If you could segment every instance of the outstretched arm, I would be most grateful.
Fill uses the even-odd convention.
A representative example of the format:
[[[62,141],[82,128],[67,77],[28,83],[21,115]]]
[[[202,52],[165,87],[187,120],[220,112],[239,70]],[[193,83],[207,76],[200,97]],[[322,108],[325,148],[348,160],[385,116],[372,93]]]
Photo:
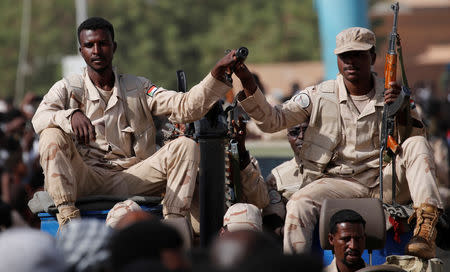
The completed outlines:
[[[244,63],[242,64],[234,71],[241,81],[244,88],[237,96],[239,102],[246,112],[255,120],[257,125],[262,131],[272,133],[304,122],[308,120],[312,104],[309,94],[305,94],[309,100],[308,105],[299,100],[294,97],[290,100],[280,105],[274,107],[269,104],[257,85],[253,76]],[[301,98],[305,98],[304,94]]]
[[[148,94],[147,101],[153,115],[168,115],[171,122],[178,123],[188,123],[199,119],[205,115],[213,105],[229,91],[233,87],[226,79],[224,74],[237,64],[235,50],[233,50],[219,60],[209,74],[198,84],[193,87],[186,93],[180,93],[153,86],[147,88],[154,88]]]

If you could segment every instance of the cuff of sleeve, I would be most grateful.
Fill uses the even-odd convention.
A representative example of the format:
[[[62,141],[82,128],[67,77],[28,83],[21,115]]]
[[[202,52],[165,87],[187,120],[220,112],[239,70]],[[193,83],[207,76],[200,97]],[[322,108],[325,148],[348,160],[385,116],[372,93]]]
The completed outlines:
[[[58,125],[59,123],[60,128],[65,132],[69,134],[73,134],[73,132],[71,124],[71,118],[73,113],[80,109],[70,109],[66,110],[63,110],[57,113],[55,117],[55,120]]]
[[[251,177],[252,176],[258,174],[259,176],[258,170],[255,165],[256,164],[252,163],[252,159],[254,159],[254,158],[249,156],[249,162],[244,168],[240,170],[241,172],[241,180],[247,178]]]
[[[228,84],[225,83],[213,77],[211,73],[210,73],[202,80],[201,85],[208,89],[212,90],[215,93],[220,97],[223,97],[232,87],[232,85],[228,83]]]
[[[257,120],[261,120],[264,115],[261,105],[263,105],[267,103],[266,99],[264,95],[258,87],[256,92],[251,96],[247,97],[244,99],[239,101],[239,102],[246,112],[253,118]],[[243,98],[241,97],[239,93],[239,98]]]

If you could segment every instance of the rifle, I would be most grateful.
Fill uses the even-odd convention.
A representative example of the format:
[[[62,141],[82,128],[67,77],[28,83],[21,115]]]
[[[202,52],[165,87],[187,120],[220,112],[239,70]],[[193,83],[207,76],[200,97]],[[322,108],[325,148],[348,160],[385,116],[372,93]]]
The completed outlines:
[[[394,207],[396,204],[395,200],[396,190],[396,186],[395,157],[401,149],[395,138],[395,118],[398,113],[402,112],[405,114],[406,124],[405,139],[408,137],[411,130],[410,105],[409,106],[411,93],[409,89],[403,62],[403,57],[401,47],[400,37],[397,31],[397,20],[399,9],[399,3],[391,4],[391,8],[394,12],[393,28],[390,35],[390,39],[388,51],[386,55],[384,72],[385,80],[384,91],[389,90],[389,82],[396,81],[397,60],[396,45],[397,47],[398,57],[400,61],[402,73],[402,89],[396,100],[392,103],[384,105],[383,109],[381,133],[381,142],[379,160],[380,195],[380,199],[383,203],[383,162],[392,162],[392,200]]]

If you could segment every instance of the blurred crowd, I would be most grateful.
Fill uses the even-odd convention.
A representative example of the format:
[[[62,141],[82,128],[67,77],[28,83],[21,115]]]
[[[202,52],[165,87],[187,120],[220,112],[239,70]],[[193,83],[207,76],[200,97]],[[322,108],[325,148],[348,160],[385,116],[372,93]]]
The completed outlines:
[[[38,139],[31,125],[31,119],[42,98],[28,92],[18,107],[13,106],[12,99],[0,99],[0,172],[1,176],[0,197],[0,231],[12,228],[0,236],[0,255],[3,260],[9,260],[11,265],[32,265],[34,271],[132,271],[137,270],[168,271],[172,270],[183,271],[225,271],[229,270],[238,271],[292,271],[299,266],[311,266],[304,271],[322,271],[321,262],[309,256],[287,256],[282,254],[282,242],[272,235],[263,231],[262,225],[251,230],[239,228],[233,231],[224,227],[209,249],[196,246],[187,247],[184,236],[167,224],[142,211],[134,211],[117,226],[106,225],[100,221],[92,219],[83,219],[62,229],[58,239],[33,229],[41,227],[39,220],[29,209],[27,204],[36,191],[43,190],[44,178],[39,162]],[[420,82],[413,89],[415,105],[419,110],[428,128],[429,140],[435,155],[437,175],[441,193],[448,207],[450,200],[449,162],[450,136],[450,100],[435,98],[432,83]],[[21,257],[11,245],[27,250],[26,262],[20,262]],[[255,130],[252,134],[249,122],[250,137],[266,139]],[[283,102],[290,97],[284,97],[271,102],[275,104]],[[292,95],[301,87],[293,84]],[[283,140],[286,134],[282,132]]]
[[[239,204],[231,207],[224,218],[224,225],[219,234],[213,238],[209,246],[201,247],[189,240],[189,226],[183,230],[179,222],[170,222],[170,219],[161,220],[152,214],[140,209],[138,205],[130,200],[116,204],[109,213],[106,221],[92,218],[74,220],[60,229],[56,237],[32,228],[10,227],[0,234],[0,271],[128,271],[297,271],[300,267],[306,271],[322,271],[322,262],[319,257],[302,255],[283,255],[282,250],[282,243],[263,230],[260,210],[251,204]],[[4,203],[0,209],[4,213]]]
[[[36,216],[31,213],[27,205],[29,199],[31,199],[35,191],[43,189],[44,179],[42,169],[39,162],[38,137],[35,133],[31,123],[34,113],[42,98],[32,93],[27,93],[18,107],[13,106],[13,99],[9,98],[0,100],[0,168],[1,182],[0,191],[1,195],[0,199],[11,206],[14,210],[18,212],[28,225],[39,228],[39,221]]]
[[[412,91],[414,100],[417,107],[428,130],[428,139],[434,153],[434,157],[436,165],[436,174],[439,187],[442,198],[448,207],[450,203],[450,173],[449,169],[450,163],[449,155],[450,147],[450,91],[444,98],[436,96],[436,86],[433,82],[419,81],[414,87]],[[447,90],[450,90],[449,84],[445,84]]]

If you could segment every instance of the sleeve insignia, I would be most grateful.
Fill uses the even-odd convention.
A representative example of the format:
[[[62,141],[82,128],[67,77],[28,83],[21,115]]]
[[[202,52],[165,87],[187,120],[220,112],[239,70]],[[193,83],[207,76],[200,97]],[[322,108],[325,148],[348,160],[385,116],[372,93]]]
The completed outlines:
[[[160,87],[155,87],[157,86],[153,85],[147,90],[146,94],[151,97],[152,97],[158,92],[159,88]]]
[[[305,93],[299,93],[293,97],[293,101],[300,105],[303,109],[306,109],[310,104],[310,100],[309,96]]]

